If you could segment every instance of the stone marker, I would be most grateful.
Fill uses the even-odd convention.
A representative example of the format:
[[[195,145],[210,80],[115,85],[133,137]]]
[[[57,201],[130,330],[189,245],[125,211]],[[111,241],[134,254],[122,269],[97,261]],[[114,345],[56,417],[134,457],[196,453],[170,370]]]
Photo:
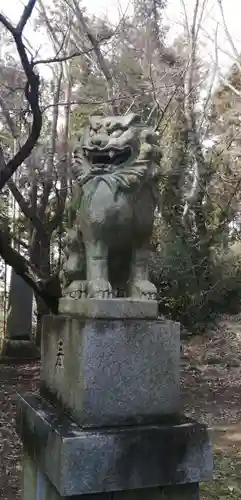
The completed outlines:
[[[33,298],[33,291],[20,276],[19,277],[12,268],[11,273],[10,293],[9,295],[6,328],[3,339],[1,339],[1,361],[8,361],[12,359],[15,361],[25,361],[28,359],[34,359],[39,357],[39,351],[36,347],[35,341],[32,335],[32,320]]]
[[[18,398],[17,428],[24,444],[23,477],[23,500],[90,500],[98,498],[102,500],[199,500],[199,483],[212,477],[212,450],[206,427],[181,415],[179,394],[180,333],[178,324],[158,317],[155,286],[148,279],[149,244],[157,198],[157,184],[160,173],[160,154],[158,139],[153,131],[141,126],[136,115],[122,117],[93,117],[75,156],[74,171],[77,181],[77,190],[69,209],[70,223],[62,275],[64,292],[59,304],[59,315],[46,317],[43,326],[41,353],[41,387],[39,395]]]

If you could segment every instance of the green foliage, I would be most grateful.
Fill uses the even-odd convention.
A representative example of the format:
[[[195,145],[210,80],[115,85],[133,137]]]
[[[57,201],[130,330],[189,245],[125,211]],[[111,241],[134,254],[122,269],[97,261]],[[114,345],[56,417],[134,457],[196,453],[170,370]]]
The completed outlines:
[[[206,279],[200,284],[200,274],[204,274],[203,265],[199,257],[198,252],[192,240],[187,238],[185,234],[177,234],[170,230],[165,230],[162,235],[162,240],[151,266],[151,273],[158,288],[159,292],[159,307],[160,313],[179,321],[193,330],[201,330],[207,318],[207,306],[206,302],[207,286]]]
[[[241,477],[241,465],[239,449],[234,447],[227,450],[226,448],[222,449],[215,449],[214,456],[215,469],[214,470],[214,476],[213,480],[206,483],[202,483],[200,489],[202,500],[239,500],[241,493],[240,483]]]
[[[223,251],[220,251],[220,246],[216,251],[214,257],[215,262],[213,276],[213,288],[211,296],[212,302],[212,307],[219,312],[226,312],[235,313],[239,311],[241,306],[241,246],[240,242],[236,242],[227,249]]]
[[[203,331],[208,322],[213,319],[217,314],[226,312],[235,313],[241,309],[241,244],[237,242],[222,251],[220,244],[211,249],[209,262],[201,261],[200,250],[196,244],[194,239],[186,234],[176,233],[163,229],[160,238],[160,242],[150,266],[151,274],[159,290],[159,307],[160,313],[173,319],[179,321],[193,332]]]

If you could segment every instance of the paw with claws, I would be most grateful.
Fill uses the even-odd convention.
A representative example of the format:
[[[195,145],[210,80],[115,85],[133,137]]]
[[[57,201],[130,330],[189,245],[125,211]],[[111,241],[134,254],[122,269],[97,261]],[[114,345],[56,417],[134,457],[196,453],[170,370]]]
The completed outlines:
[[[147,280],[135,280],[131,285],[130,289],[130,293],[131,297],[139,299],[150,300],[156,300],[157,296],[157,290],[154,284]]]
[[[88,282],[88,298],[107,299],[112,298],[112,288],[110,284],[107,280],[102,279],[98,279],[93,281]]]
[[[73,281],[65,290],[63,295],[64,297],[68,297],[74,299],[82,299],[86,297],[87,293],[87,282],[83,280],[80,281]]]

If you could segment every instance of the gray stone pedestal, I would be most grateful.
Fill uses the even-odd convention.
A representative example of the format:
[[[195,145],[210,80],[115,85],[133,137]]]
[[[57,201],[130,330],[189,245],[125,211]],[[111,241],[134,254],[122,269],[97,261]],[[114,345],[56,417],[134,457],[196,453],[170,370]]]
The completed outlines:
[[[79,424],[85,426],[95,426],[142,423],[153,422],[163,416],[173,415],[179,411],[179,361],[180,355],[179,324],[167,320],[121,319],[76,318],[64,316],[47,316],[44,322],[44,332],[42,340],[41,391],[42,395],[68,413]]]
[[[136,318],[142,303],[115,301],[114,318],[104,302],[86,300],[81,307],[81,315],[77,314],[76,303],[71,315],[48,316],[44,320],[41,351],[41,390],[39,395],[20,398],[17,416],[17,427],[24,446],[24,487],[23,500],[99,500],[147,500],[199,500],[199,482],[209,480],[212,475],[212,451],[206,427],[180,415],[179,381],[180,341],[179,324],[155,317],[155,307],[146,305],[149,311],[149,319]],[[61,305],[64,311],[72,305],[70,301]],[[129,312],[126,318],[122,315],[127,308]]]
[[[23,469],[24,478],[23,482],[24,490],[23,500],[74,500],[199,500],[199,485],[196,483],[184,485],[162,487],[146,488],[134,490],[113,492],[101,493],[97,494],[79,495],[73,497],[61,496],[57,490],[53,486],[46,476],[42,474],[40,470],[34,462],[25,454],[23,464],[24,462]]]
[[[137,426],[108,427],[97,429],[83,429],[64,415],[60,415],[52,405],[38,397],[31,396],[25,399],[20,398],[17,427],[23,441],[25,453],[24,466],[24,479],[25,483],[23,500],[39,500],[76,499],[86,495],[98,494],[107,498],[112,493],[118,498],[134,499],[139,495],[144,498],[151,495],[154,499],[159,497],[170,500],[198,500],[199,496],[198,482],[210,479],[212,472],[212,455],[210,442],[205,426],[183,417],[176,418],[166,424]]]

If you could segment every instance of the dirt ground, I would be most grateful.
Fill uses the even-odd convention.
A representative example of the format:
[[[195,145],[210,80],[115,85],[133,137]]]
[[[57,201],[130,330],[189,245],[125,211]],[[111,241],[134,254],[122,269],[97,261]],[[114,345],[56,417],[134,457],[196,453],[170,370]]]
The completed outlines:
[[[214,443],[215,467],[215,476],[213,481],[201,487],[201,500],[236,499],[241,498],[241,315],[232,317],[223,317],[209,333],[201,337],[196,337],[185,344],[181,376],[183,411],[187,414],[209,425]],[[15,430],[16,392],[24,393],[37,390],[39,381],[39,363],[21,365],[0,365],[0,500],[19,500],[21,488],[20,478],[21,474],[21,445]]]

